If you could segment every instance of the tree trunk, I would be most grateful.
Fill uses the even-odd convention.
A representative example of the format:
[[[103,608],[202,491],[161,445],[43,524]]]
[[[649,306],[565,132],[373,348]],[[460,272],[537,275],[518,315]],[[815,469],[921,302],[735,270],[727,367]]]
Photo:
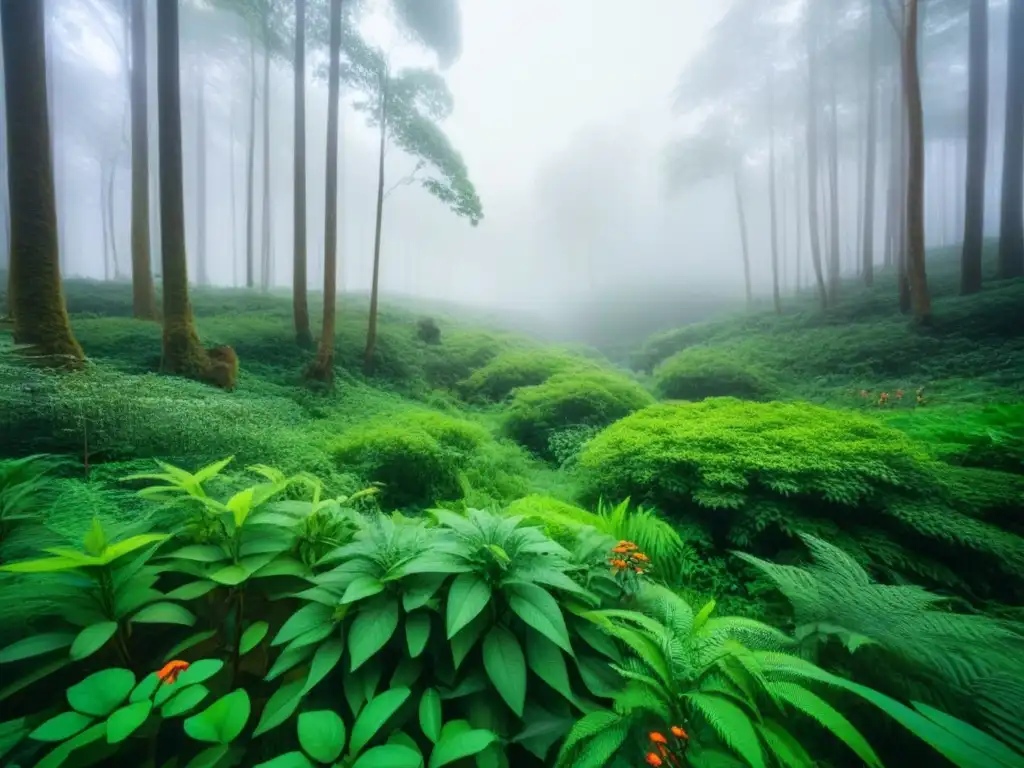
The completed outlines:
[[[384,192],[384,183],[388,98],[388,79],[389,75],[386,71],[382,78],[380,118],[379,160],[374,252],[370,305],[367,338],[364,356],[364,372],[368,375],[372,372],[374,351],[377,333],[377,322],[380,254]]]
[[[9,304],[14,326],[13,331],[15,343],[30,345],[32,354],[48,365],[76,367],[83,361],[83,351],[72,334],[62,290],[52,156],[47,98],[44,9],[42,3],[1,0],[0,5],[4,67],[4,87],[7,121],[7,145],[8,181],[11,228],[10,245]]]
[[[106,193],[107,165],[106,160],[101,158],[99,162],[99,185],[98,196],[102,229],[103,245],[103,269],[104,281],[108,282],[113,279],[113,275],[110,238],[110,219],[107,212],[108,200]]]
[[[160,130],[159,134],[161,249],[163,282],[163,345],[161,367],[163,372],[200,379],[208,374],[209,360],[196,331],[189,297],[184,214],[179,59],[178,2],[158,2],[157,7],[157,37],[158,99]]]
[[[969,16],[969,87],[968,110],[968,151],[966,179],[966,212],[961,260],[961,294],[966,295],[980,291],[982,284],[982,263],[987,143],[988,87],[988,0],[971,0]]]
[[[814,2],[808,6],[808,16],[806,26],[806,40],[808,56],[808,93],[806,131],[808,187],[808,221],[812,262],[822,310],[828,307],[828,301],[822,269],[820,233],[819,228],[817,199],[818,181],[818,135],[816,69],[817,65],[815,48],[816,44],[814,33],[816,20],[814,18]]]
[[[121,271],[117,246],[116,227],[116,220],[114,208],[114,193],[117,164],[119,153],[115,152],[109,164],[105,191],[107,224],[110,237],[110,247],[113,276],[115,280],[121,278]]]
[[[795,281],[797,293],[802,289],[802,261],[803,229],[802,206],[801,199],[800,166],[798,154],[794,150],[794,172],[793,176],[794,182],[794,209],[796,229]]]
[[[130,84],[132,184],[131,242],[132,262],[133,315],[137,319],[157,320],[157,310],[150,258],[148,112],[146,22],[144,2],[132,2],[128,4],[130,10],[131,60]]]
[[[294,239],[293,268],[293,311],[296,341],[300,347],[308,348],[312,346],[307,290],[306,184],[305,87],[305,22],[306,0],[296,0],[296,26],[294,76],[294,216],[293,235]]]
[[[741,179],[740,162],[738,160],[733,174],[735,198],[741,242],[743,265],[746,303],[748,307],[752,305],[752,289],[748,237],[744,205],[743,201]]]
[[[918,0],[908,0],[903,56],[904,96],[906,100],[908,140],[906,218],[907,272],[915,321],[927,324],[931,319],[931,305],[927,282],[925,258],[924,207],[925,176],[923,111],[918,61]]]
[[[781,313],[779,269],[778,233],[776,190],[774,112],[774,76],[770,70],[768,74],[769,124],[769,165],[768,169],[771,249],[773,288],[773,301],[775,312]]]
[[[246,287],[251,289],[255,286],[254,239],[254,181],[256,106],[256,96],[257,92],[255,62],[255,36],[251,33],[250,40],[250,64],[249,68],[250,82],[250,101],[249,124],[247,155],[247,176],[246,180],[247,190],[246,217]]]
[[[316,357],[306,372],[307,377],[324,382],[329,385],[333,383],[333,367],[336,305],[338,162],[338,127],[341,20],[341,0],[331,0],[330,11],[327,136],[326,159],[327,163],[325,188],[323,324]]]
[[[1007,86],[1001,205],[1001,219],[998,266],[998,273],[1001,278],[1010,278],[1024,275],[1024,0],[1010,0],[1007,51]]]
[[[866,153],[864,171],[864,191],[863,206],[861,268],[862,276],[865,286],[872,287],[874,278],[874,226],[877,153],[878,111],[879,96],[877,83],[879,78],[878,55],[878,33],[877,2],[872,2],[870,14],[870,40],[868,92]]]
[[[230,184],[231,230],[232,286],[237,288],[240,276],[238,252],[237,215],[237,179],[235,154],[236,144],[236,101],[233,94],[230,98],[229,131],[229,162]]]
[[[209,285],[207,227],[207,187],[208,183],[206,149],[205,74],[203,70],[203,63],[201,57],[196,69],[197,86],[196,91],[196,159],[197,169],[196,192],[197,209],[196,213],[197,231],[197,284],[201,286]]]
[[[269,290],[273,282],[271,206],[270,99],[271,93],[270,70],[270,8],[272,0],[263,0],[262,6],[263,42],[264,47],[262,131],[263,135],[263,191],[261,224],[262,234],[262,287],[264,291]]]
[[[838,57],[833,54],[828,57],[830,62],[829,103],[830,118],[828,127],[829,179],[830,220],[829,227],[830,244],[828,276],[828,296],[830,304],[835,304],[838,298],[841,269],[839,195],[839,152],[837,99],[838,87]],[[833,8],[830,12],[829,22],[832,34],[837,30],[835,15],[837,11]]]

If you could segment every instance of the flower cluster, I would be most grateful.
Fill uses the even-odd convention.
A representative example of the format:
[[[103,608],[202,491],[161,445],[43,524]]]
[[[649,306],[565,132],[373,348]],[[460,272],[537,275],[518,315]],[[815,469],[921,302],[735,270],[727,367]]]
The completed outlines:
[[[640,576],[650,569],[650,561],[647,555],[639,551],[635,543],[623,540],[614,547],[609,562],[615,573],[632,571]]]
[[[671,741],[663,734],[657,731],[649,733],[649,739],[653,748],[646,754],[645,759],[648,764],[657,768],[664,765],[673,766],[681,766],[684,754],[688,745],[689,737],[686,731],[681,726],[673,725],[670,730],[672,737]]]

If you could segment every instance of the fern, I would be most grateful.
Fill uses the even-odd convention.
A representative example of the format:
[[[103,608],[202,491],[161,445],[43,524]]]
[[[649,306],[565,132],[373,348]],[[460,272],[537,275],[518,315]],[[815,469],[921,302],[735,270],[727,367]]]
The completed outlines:
[[[739,754],[754,768],[764,768],[766,764],[761,744],[752,719],[745,711],[732,701],[712,693],[695,692],[686,694],[686,699],[694,711],[699,714],[729,747]]]
[[[769,718],[755,725],[764,742],[771,751],[783,768],[814,768],[815,763],[802,746],[790,733],[777,722]]]

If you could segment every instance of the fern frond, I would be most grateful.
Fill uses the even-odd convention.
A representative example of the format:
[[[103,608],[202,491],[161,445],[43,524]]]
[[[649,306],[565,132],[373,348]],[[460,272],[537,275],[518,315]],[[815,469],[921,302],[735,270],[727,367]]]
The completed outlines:
[[[614,702],[614,711],[624,717],[629,717],[638,712],[647,712],[653,714],[663,722],[672,722],[671,708],[664,700],[660,689],[639,680],[630,680],[622,690],[617,693]]]
[[[771,719],[767,719],[756,725],[757,730],[765,743],[783,768],[814,768],[815,763],[796,738],[791,735],[781,724]]]
[[[695,692],[686,694],[686,699],[694,711],[708,723],[728,747],[743,757],[752,768],[765,768],[766,764],[762,747],[755,728],[755,721],[734,702],[717,695]]]

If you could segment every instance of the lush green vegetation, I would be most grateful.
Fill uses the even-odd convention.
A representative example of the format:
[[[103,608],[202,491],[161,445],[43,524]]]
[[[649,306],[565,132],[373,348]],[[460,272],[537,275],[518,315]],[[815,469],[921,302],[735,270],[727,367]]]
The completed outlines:
[[[637,344],[637,373],[618,368],[594,350],[553,348],[435,307],[382,308],[373,376],[361,372],[365,309],[355,297],[341,303],[335,387],[315,391],[299,377],[308,354],[293,344],[287,298],[201,289],[194,297],[204,339],[236,348],[243,363],[233,393],[157,374],[160,328],[131,319],[126,287],[70,282],[67,301],[89,365],[68,375],[32,368],[10,355],[0,359],[0,618],[6,633],[0,652],[0,759],[11,765],[165,764],[258,766],[637,765],[652,753],[666,764],[685,751],[685,766],[789,766],[916,763],[1016,767],[1022,762],[1024,542],[1024,423],[1020,402],[1021,329],[999,314],[1024,300],[1024,286],[1008,282],[970,299],[938,295],[935,328],[911,329],[870,302],[842,304],[830,313],[757,314],[702,323]]]

